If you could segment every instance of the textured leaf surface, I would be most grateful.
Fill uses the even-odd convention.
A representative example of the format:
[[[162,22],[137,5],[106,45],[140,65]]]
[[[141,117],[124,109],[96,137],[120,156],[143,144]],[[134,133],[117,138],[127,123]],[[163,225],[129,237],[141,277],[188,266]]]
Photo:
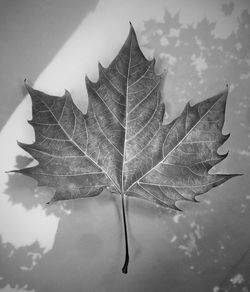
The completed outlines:
[[[86,77],[86,82],[89,98],[88,112],[84,115],[75,105],[68,91],[61,97],[51,96],[27,86],[28,91],[32,99],[33,118],[30,122],[35,131],[35,142],[30,145],[19,143],[22,148],[28,152],[39,162],[36,166],[17,171],[37,179],[39,186],[46,186],[53,187],[56,191],[52,201],[93,196],[98,195],[106,187],[118,193],[145,199],[166,207],[177,209],[176,202],[180,200],[190,200],[195,201],[195,197],[208,191],[212,188],[221,184],[235,175],[231,174],[209,174],[209,170],[216,164],[223,160],[227,155],[218,155],[217,150],[225,142],[229,135],[222,135],[222,129],[224,122],[226,100],[228,93],[227,89],[219,94],[192,106],[187,104],[181,115],[168,125],[162,123],[165,110],[160,93],[161,76],[156,75],[154,71],[155,60],[147,61],[140,49],[132,25],[129,35],[121,50],[108,68],[103,68],[99,63],[99,79],[95,84]]]

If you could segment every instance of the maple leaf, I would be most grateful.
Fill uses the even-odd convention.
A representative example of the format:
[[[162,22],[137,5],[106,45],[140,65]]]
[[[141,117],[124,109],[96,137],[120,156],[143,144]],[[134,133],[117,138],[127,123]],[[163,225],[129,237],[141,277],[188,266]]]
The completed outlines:
[[[46,186],[55,188],[55,193],[50,203],[60,200],[64,200],[97,196],[106,188],[121,195],[125,238],[125,261],[122,271],[126,274],[129,258],[124,195],[148,200],[161,206],[179,210],[175,203],[181,200],[196,201],[196,196],[204,193],[237,175],[235,174],[210,174],[209,170],[225,158],[228,154],[221,155],[217,153],[218,148],[226,141],[229,135],[222,135],[222,129],[224,122],[226,100],[228,93],[228,89],[210,98],[192,106],[188,103],[179,117],[167,125],[163,123],[165,108],[160,92],[162,76],[154,73],[155,59],[148,61],[140,50],[132,24],[128,37],[120,51],[108,68],[103,68],[99,63],[99,80],[95,83],[86,78],[86,82],[89,98],[87,113],[83,114],[75,105],[68,90],[62,97],[51,96],[32,88],[26,84],[27,89],[32,99],[33,118],[29,123],[34,127],[35,135],[35,141],[32,145],[17,143],[40,163],[36,166],[14,171],[30,176],[37,180],[39,186]]]

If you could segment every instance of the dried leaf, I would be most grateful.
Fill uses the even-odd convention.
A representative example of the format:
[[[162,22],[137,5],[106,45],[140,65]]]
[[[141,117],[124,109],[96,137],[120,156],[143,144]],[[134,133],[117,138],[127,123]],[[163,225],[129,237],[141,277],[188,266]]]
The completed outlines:
[[[51,96],[25,85],[32,99],[33,119],[29,122],[35,129],[35,142],[31,145],[19,143],[21,147],[33,156],[40,163],[36,166],[16,171],[32,177],[38,181],[38,186],[46,186],[55,188],[55,193],[51,202],[99,195],[105,187],[121,195],[126,243],[126,258],[122,272],[127,273],[128,257],[128,249],[124,195],[145,199],[165,207],[179,210],[175,203],[181,200],[196,201],[196,196],[202,194],[219,185],[236,174],[210,174],[209,170],[225,158],[228,154],[221,155],[217,153],[218,148],[230,137],[221,133],[224,122],[226,100],[228,93],[228,89],[216,95],[193,106],[188,103],[180,116],[167,125],[163,124],[163,119],[165,108],[161,98],[160,89],[162,77],[154,73],[155,60],[148,61],[140,50],[134,30],[131,24],[129,36],[119,53],[108,68],[103,68],[99,63],[99,80],[95,83],[86,78],[86,82],[89,98],[88,110],[85,115],[77,108],[68,91],[61,97]]]

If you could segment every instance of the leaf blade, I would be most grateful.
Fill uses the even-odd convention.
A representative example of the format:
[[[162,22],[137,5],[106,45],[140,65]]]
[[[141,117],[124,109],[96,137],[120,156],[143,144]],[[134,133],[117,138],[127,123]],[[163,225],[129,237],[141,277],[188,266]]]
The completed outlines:
[[[88,196],[92,196],[101,187],[115,187],[105,170],[96,163],[89,154],[88,145],[89,141],[86,117],[75,106],[69,93],[67,91],[63,97],[53,97],[33,89],[27,85],[27,89],[32,99],[33,113],[33,118],[30,122],[35,131],[36,141],[30,145],[25,144],[18,142],[19,146],[33,156],[39,163],[37,166],[17,171],[23,174],[30,176],[37,180],[39,186],[46,186],[53,187],[57,190],[52,201],[66,199],[71,199],[77,192],[80,197],[83,197],[82,191],[84,186],[87,191]],[[95,183],[99,180],[99,184]],[[65,195],[60,196],[60,193]]]
[[[148,194],[155,196],[163,203],[170,206],[172,208],[176,209],[175,203],[180,200],[187,200],[196,201],[195,197],[208,191],[213,187],[220,185],[238,174],[233,174],[229,175],[225,174],[209,174],[208,171],[215,165],[227,157],[227,154],[221,155],[217,153],[218,148],[228,139],[229,135],[222,135],[222,129],[224,120],[226,101],[228,93],[228,88],[219,94],[197,104],[192,107],[188,103],[181,115],[171,123],[163,127],[163,132],[165,129],[165,138],[162,149],[163,157],[161,161],[130,187],[129,191],[134,197],[136,192],[139,196],[148,198]]]
[[[129,34],[119,53],[106,69],[99,63],[99,79],[95,83],[86,78],[86,83],[89,99],[87,114],[85,116],[76,106],[67,90],[63,97],[53,97],[26,86],[32,98],[33,118],[30,124],[34,127],[36,139],[35,143],[28,145],[20,143],[20,146],[38,160],[38,166],[22,172],[34,177],[41,184],[46,185],[46,178],[39,181],[39,176],[64,177],[64,185],[67,190],[66,181],[70,177],[78,187],[107,187],[120,193],[146,198],[175,209],[175,202],[182,199],[195,201],[196,195],[203,193],[235,175],[212,175],[208,173],[213,166],[223,160],[228,154],[219,155],[216,150],[226,141],[229,135],[222,135],[222,128],[224,123],[226,99],[228,94],[228,90],[192,106],[188,103],[180,116],[167,125],[163,125],[163,119],[165,108],[160,92],[162,76],[155,74],[155,60],[147,60],[140,49],[134,29],[131,25]],[[81,176],[82,184],[75,179]],[[47,185],[53,185],[48,178]],[[54,183],[57,191],[59,185]]]

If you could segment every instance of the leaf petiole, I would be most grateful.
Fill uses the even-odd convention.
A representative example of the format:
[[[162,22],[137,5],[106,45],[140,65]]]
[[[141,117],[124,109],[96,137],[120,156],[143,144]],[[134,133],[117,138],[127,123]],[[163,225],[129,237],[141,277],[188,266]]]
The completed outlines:
[[[128,267],[129,261],[129,253],[128,244],[127,227],[126,220],[125,203],[125,197],[124,193],[121,194],[122,200],[122,205],[123,221],[124,227],[125,243],[125,259],[124,264],[122,270],[123,273],[126,274],[127,274]]]

